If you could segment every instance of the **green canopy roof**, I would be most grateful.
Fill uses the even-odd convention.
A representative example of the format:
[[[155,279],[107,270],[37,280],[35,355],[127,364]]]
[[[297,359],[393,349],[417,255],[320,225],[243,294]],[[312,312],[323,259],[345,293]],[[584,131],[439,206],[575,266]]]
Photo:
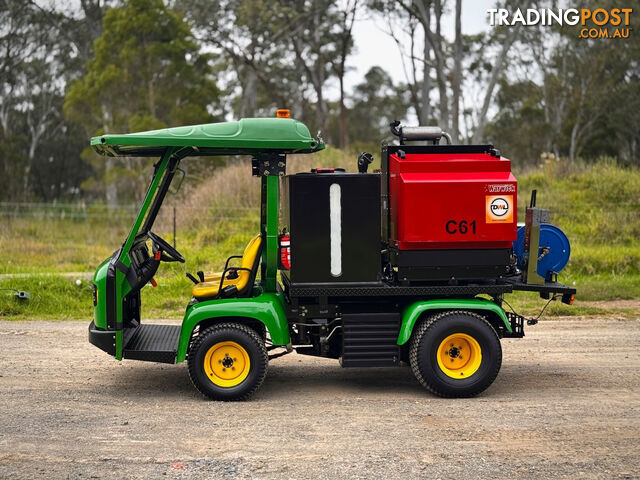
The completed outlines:
[[[297,153],[309,153],[322,150],[325,146],[321,139],[312,138],[307,127],[301,122],[287,118],[246,118],[237,121],[178,127],[128,134],[109,134],[91,138],[91,144],[98,153],[111,156],[161,156],[167,147],[196,147],[199,151],[194,155],[203,155],[254,154],[262,152]]]

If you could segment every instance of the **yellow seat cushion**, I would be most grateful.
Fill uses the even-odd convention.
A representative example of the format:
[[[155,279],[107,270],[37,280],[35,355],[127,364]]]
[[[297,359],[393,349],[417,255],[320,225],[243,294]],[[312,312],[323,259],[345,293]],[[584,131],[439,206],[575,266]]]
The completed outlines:
[[[195,298],[200,299],[216,296],[218,293],[223,272],[219,272],[214,274],[205,274],[205,281],[194,285],[191,290],[192,294]],[[261,245],[262,239],[260,233],[252,238],[244,250],[240,267],[253,270],[254,266],[257,268],[257,256]],[[222,288],[235,285],[238,291],[242,291],[246,287],[248,282],[251,277],[251,273],[246,270],[239,270],[237,278],[231,279],[227,278],[229,271],[225,277]]]
[[[210,282],[215,281],[219,282],[222,276],[222,271],[218,272],[204,272],[204,281],[206,282]]]
[[[193,296],[199,299],[214,296],[218,294],[220,284],[220,280],[216,281],[209,281],[201,282],[193,286],[191,290]],[[229,280],[225,279],[223,284],[223,288],[232,285],[238,285],[238,281],[240,280],[240,275],[238,278]]]

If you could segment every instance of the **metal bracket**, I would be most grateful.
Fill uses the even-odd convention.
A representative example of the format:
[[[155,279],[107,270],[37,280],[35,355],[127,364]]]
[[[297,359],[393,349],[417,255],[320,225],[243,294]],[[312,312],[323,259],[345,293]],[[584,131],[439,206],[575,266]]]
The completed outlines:
[[[502,331],[502,336],[508,338],[520,338],[524,337],[524,325],[526,318],[518,314],[511,312],[505,312],[506,315],[511,325],[512,332]]]
[[[523,281],[526,283],[543,285],[546,280],[537,273],[537,269],[540,252],[539,246],[540,230],[541,224],[549,222],[549,211],[544,209],[534,207],[526,208],[525,223],[524,256]]]
[[[272,153],[262,153],[252,157],[252,175],[260,177],[273,175],[278,176],[284,176],[286,172],[286,156],[282,154]]]

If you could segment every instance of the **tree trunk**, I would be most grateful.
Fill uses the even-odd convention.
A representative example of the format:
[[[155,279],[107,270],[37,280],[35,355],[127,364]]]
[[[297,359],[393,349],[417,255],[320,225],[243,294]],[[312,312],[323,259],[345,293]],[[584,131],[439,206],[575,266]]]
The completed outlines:
[[[240,118],[253,117],[255,115],[257,100],[257,76],[255,71],[251,68],[245,68],[246,82],[243,87],[243,93],[240,111]],[[288,107],[288,105],[279,105],[278,108],[283,108]]]
[[[2,129],[4,136],[7,137],[10,135],[10,123],[11,101],[13,99],[12,95],[14,87],[13,85],[9,85],[6,87],[8,89],[5,96],[0,98],[0,125]]]
[[[30,174],[35,154],[39,141],[40,136],[38,132],[31,128],[30,129],[31,135],[26,163],[24,167],[23,180],[23,192],[26,197],[29,191],[29,186]]]
[[[577,146],[578,134],[580,127],[580,125],[578,121],[575,122],[571,132],[570,142],[569,159],[571,164],[573,164],[575,160],[577,150]]]
[[[348,143],[347,130],[347,113],[345,103],[345,98],[344,79],[346,71],[346,61],[349,53],[353,26],[355,21],[359,0],[354,0],[352,4],[350,0],[346,4],[342,14],[342,21],[340,39],[340,54],[338,63],[332,63],[332,67],[334,74],[338,77],[340,94],[339,103],[339,145],[342,150],[346,149]]]
[[[459,143],[460,130],[459,125],[459,118],[460,114],[459,110],[461,90],[461,84],[462,44],[461,19],[461,8],[462,0],[456,0],[455,27],[454,65],[452,79],[452,88],[453,92],[452,105],[452,126],[451,130],[452,142],[455,144]]]
[[[107,156],[105,160],[105,171],[103,177],[105,184],[105,198],[107,205],[107,207],[110,212],[116,209],[118,205],[118,190],[116,182],[112,179],[110,174],[116,165],[116,158],[114,157]],[[107,109],[106,110],[103,105],[103,131],[107,134],[110,130],[108,120],[111,116]]]
[[[450,120],[449,117],[449,112],[447,92],[444,52],[442,46],[441,22],[442,10],[441,0],[435,0],[436,28],[434,51],[436,52],[436,63],[438,88],[439,92],[440,122],[439,120],[440,126],[444,129],[448,129]]]
[[[429,15],[430,2],[426,2],[420,1],[416,2],[417,10],[417,15],[424,28],[424,34],[427,37],[433,51],[436,63],[435,72],[439,95],[439,126],[447,130],[449,126],[449,113],[447,93],[447,89],[444,54],[442,44],[441,24],[442,8],[441,0],[435,0],[434,4],[436,29],[434,34],[430,28],[430,13]],[[411,8],[403,7],[411,13]],[[429,59],[425,58],[425,62]]]
[[[316,107],[316,119],[318,127],[320,130],[325,141],[329,142],[330,138],[328,126],[328,110],[326,102],[323,95],[323,91],[322,87],[318,87],[320,88],[316,88],[317,102]]]
[[[293,118],[297,118],[302,119],[304,114],[304,108],[303,87],[302,82],[299,76],[293,79],[293,83],[297,87],[294,89],[295,93],[291,101],[291,114]],[[296,55],[295,63],[297,71],[303,71],[304,67],[302,63],[300,58]]]
[[[503,41],[502,47],[496,59],[485,94],[482,107],[478,117],[477,125],[472,138],[472,143],[477,144],[482,141],[487,121],[487,114],[493,97],[493,93],[499,77],[502,73],[503,66],[508,52],[519,34],[521,25],[519,24],[512,27]]]
[[[418,90],[417,71],[413,54],[414,47],[415,28],[410,28],[411,48],[411,77],[409,76],[405,62],[405,55],[402,43],[399,38],[395,35],[391,26],[390,27],[390,35],[396,44],[399,52],[403,70],[410,96],[410,105],[413,107],[420,124],[425,124],[422,115],[422,104]]]
[[[102,35],[102,23],[104,11],[103,8],[107,8],[103,4],[103,0],[80,0],[81,6],[85,16],[85,21],[86,25],[82,29],[82,35],[87,35],[89,42],[83,38],[75,43],[79,50],[80,55],[83,59],[85,63],[93,58],[93,48],[95,40]]]
[[[344,86],[344,75],[339,76],[340,98],[339,126],[340,133],[339,144],[341,149],[346,149],[348,144],[347,131],[346,107],[344,101],[345,97]]]
[[[118,196],[117,185],[113,180],[109,178],[109,174],[115,166],[116,161],[114,157],[106,157],[105,166],[105,175],[106,191],[105,189],[107,207],[110,212],[116,209],[118,205]]]
[[[320,128],[325,139],[329,142],[330,134],[328,127],[328,108],[323,92],[325,81],[325,60],[321,51],[324,39],[320,38],[320,32],[319,28],[315,28],[313,32],[313,50],[317,52],[318,57],[314,65],[316,82],[314,81],[317,98],[317,114],[318,128]],[[316,8],[314,12],[314,18],[313,25],[318,26],[321,24],[320,15],[320,9]]]
[[[421,86],[421,101],[419,118],[421,125],[428,125],[430,121],[431,113],[430,93],[431,89],[431,79],[430,75],[431,71],[430,63],[431,51],[432,47],[427,34],[426,28],[423,23],[423,28],[425,28],[424,35],[423,56],[424,54],[423,63],[424,66],[423,71],[423,78]],[[428,25],[430,17],[427,10],[426,24]]]

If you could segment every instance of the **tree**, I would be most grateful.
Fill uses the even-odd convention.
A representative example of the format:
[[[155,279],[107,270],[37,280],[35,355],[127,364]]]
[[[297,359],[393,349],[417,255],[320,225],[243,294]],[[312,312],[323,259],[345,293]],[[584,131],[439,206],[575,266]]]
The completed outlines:
[[[121,0],[79,0],[79,11],[63,3],[61,9],[54,1],[47,5],[35,0],[25,0],[27,4],[33,9],[39,12],[49,28],[54,28],[62,43],[73,44],[74,54],[70,56],[69,60],[77,64],[76,71],[81,71],[83,67],[93,56],[93,46],[95,41],[102,34],[102,21],[104,13],[109,6],[117,6]]]
[[[194,24],[196,33],[203,42],[220,53],[232,75],[228,85],[234,112],[237,116],[252,115],[256,112],[272,115],[275,107],[291,109],[293,115],[309,124],[312,130],[319,128],[327,138],[329,134],[329,109],[326,93],[328,84],[335,78],[342,84],[341,118],[346,119],[344,77],[348,69],[347,60],[353,49],[353,27],[361,0],[349,0],[345,2],[334,0],[218,0],[212,4],[211,0],[179,0],[177,4]],[[346,144],[346,127],[343,120],[339,136],[341,144]]]
[[[640,105],[634,92],[640,88],[640,66],[637,61],[640,43],[637,37],[617,40],[587,39],[579,38],[573,30],[541,28],[525,29],[521,34],[518,45],[512,50],[513,62],[519,68],[510,68],[509,75],[502,76],[497,85],[497,114],[487,124],[487,137],[530,163],[536,162],[542,152],[553,152],[556,157],[565,156],[572,162],[579,158],[593,159],[603,155],[616,156],[629,163],[638,159],[636,147],[640,132]]]
[[[339,147],[344,150],[347,146],[348,141],[347,132],[347,109],[345,103],[345,97],[344,78],[347,70],[346,63],[348,57],[353,47],[353,40],[352,33],[358,9],[359,0],[348,0],[338,15],[340,19],[339,28],[336,33],[337,54],[331,62],[333,72],[339,80]]]
[[[11,132],[11,117],[17,102],[16,88],[19,82],[18,75],[23,64],[38,46],[33,40],[31,27],[34,17],[32,9],[26,8],[17,1],[13,0],[0,0],[0,126],[5,137],[9,136]]]
[[[463,42],[462,33],[461,22],[462,4],[462,0],[456,0],[455,15],[455,29],[454,52],[454,62],[452,76],[452,123],[451,134],[453,143],[459,143],[460,131],[460,107],[462,75]]]
[[[476,122],[472,138],[472,143],[477,144],[482,142],[486,125],[488,120],[489,109],[492,103],[494,91],[501,75],[503,75],[507,61],[509,51],[518,37],[522,29],[522,25],[518,24],[505,31],[502,39],[497,41],[500,45],[499,50],[492,59],[482,101],[482,105],[476,116]]]
[[[432,81],[431,74],[433,65],[431,60],[432,44],[424,33],[425,24],[430,29],[431,21],[431,2],[422,5],[421,12],[414,8],[412,2],[399,3],[394,0],[370,0],[368,4],[373,13],[384,18],[387,25],[387,34],[391,36],[399,50],[407,87],[411,98],[411,104],[418,119],[418,124],[425,125],[431,123],[432,109],[430,96]],[[416,52],[420,40],[418,31],[422,28],[423,33],[422,40],[422,53]]]
[[[349,138],[354,142],[365,144],[376,142],[382,137],[388,135],[389,125],[392,121],[403,117],[409,107],[411,100],[405,85],[395,85],[388,73],[379,67],[374,66],[366,73],[363,81],[355,86],[351,99],[353,106],[348,115]]]
[[[227,80],[230,100],[238,117],[251,117],[262,111],[261,104],[271,111],[276,106],[282,108],[291,107],[295,102],[294,115],[301,115],[301,86],[292,87],[296,82],[289,37],[289,26],[285,24],[282,1],[274,0],[259,1],[255,0],[178,0],[176,5],[194,25],[194,31],[200,42],[218,52],[221,57],[221,64],[231,75]],[[262,92],[263,98],[259,98]]]
[[[444,0],[370,0],[369,6],[375,11],[383,13],[389,25],[389,34],[394,38],[401,52],[407,83],[412,95],[414,109],[420,123],[425,125],[431,121],[432,113],[430,92],[433,79],[438,90],[437,117],[439,126],[451,133],[454,141],[460,141],[461,136],[460,127],[461,113],[460,106],[463,100],[462,70],[464,66],[465,44],[469,44],[472,40],[464,37],[461,26],[462,4],[461,0],[455,0],[454,16],[455,34],[453,42],[448,41],[442,33],[443,17],[451,3]],[[490,50],[492,58],[482,49],[482,64],[487,66],[488,75],[475,80],[485,83],[480,101],[481,108],[476,112],[472,143],[477,143],[482,139],[495,88],[506,64],[509,51],[520,34],[521,28],[517,26],[509,29],[496,29],[484,46],[498,46]],[[414,47],[421,39],[423,43],[422,52]],[[528,1],[523,5],[520,1],[519,8],[525,8],[532,2]],[[408,42],[403,42],[403,36],[408,38]],[[410,49],[405,49],[405,43],[410,45]],[[423,73],[421,78],[418,74],[421,68]],[[435,76],[432,80],[431,73]]]
[[[216,85],[210,77],[209,55],[200,54],[198,45],[193,39],[188,25],[180,15],[166,7],[161,0],[128,0],[123,7],[109,9],[104,16],[102,36],[95,42],[95,58],[88,63],[86,75],[71,85],[65,103],[65,112],[69,119],[80,125],[84,125],[89,135],[114,132],[125,133],[172,126],[206,122],[213,118],[219,95]],[[133,186],[126,191],[140,192],[139,184],[143,165],[136,160],[107,158],[103,169],[96,168],[106,185],[106,199],[110,207],[117,205],[118,185]],[[99,168],[101,162],[94,162]]]
[[[18,179],[20,196],[25,200],[31,196],[36,185],[39,191],[49,191],[51,179],[43,169],[34,170],[33,166],[44,151],[44,146],[64,130],[65,123],[60,114],[66,79],[70,71],[69,59],[73,57],[73,46],[58,34],[59,30],[50,20],[49,14],[33,3],[2,0],[0,11],[1,24],[0,29],[0,48],[3,53],[0,63],[0,135],[5,143],[15,145],[11,155],[5,154],[1,160],[5,171],[11,171],[12,177]],[[75,156],[76,165],[82,162]]]

